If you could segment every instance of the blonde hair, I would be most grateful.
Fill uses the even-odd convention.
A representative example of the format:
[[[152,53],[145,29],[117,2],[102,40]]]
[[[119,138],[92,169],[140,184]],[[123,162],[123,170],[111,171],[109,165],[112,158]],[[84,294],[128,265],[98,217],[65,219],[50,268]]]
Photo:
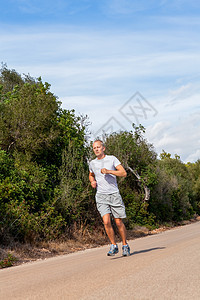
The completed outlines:
[[[100,142],[104,148],[105,146],[105,145],[103,141],[99,139],[97,139],[92,143],[94,144],[96,142]]]

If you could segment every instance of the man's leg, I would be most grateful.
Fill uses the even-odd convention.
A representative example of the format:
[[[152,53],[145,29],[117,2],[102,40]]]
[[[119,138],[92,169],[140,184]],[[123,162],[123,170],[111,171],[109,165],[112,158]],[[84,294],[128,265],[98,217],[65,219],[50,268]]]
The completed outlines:
[[[123,219],[117,218],[115,218],[115,222],[118,228],[122,241],[123,245],[127,245],[126,236],[126,229],[124,224],[122,220]]]
[[[116,245],[115,236],[115,235],[111,222],[110,214],[105,214],[103,217],[104,226],[107,234],[111,243],[111,244]]]

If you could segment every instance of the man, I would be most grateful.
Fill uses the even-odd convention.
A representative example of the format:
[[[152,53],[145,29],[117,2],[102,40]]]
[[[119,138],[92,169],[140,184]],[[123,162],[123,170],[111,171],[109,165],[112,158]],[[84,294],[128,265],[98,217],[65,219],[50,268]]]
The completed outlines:
[[[89,178],[92,187],[97,189],[96,200],[97,208],[103,220],[106,232],[109,238],[111,245],[109,252],[107,254],[108,256],[112,256],[118,253],[118,247],[116,243],[114,231],[111,222],[111,214],[113,215],[115,222],[117,226],[123,243],[122,250],[122,256],[130,256],[130,249],[127,243],[126,238],[126,229],[122,219],[126,218],[125,207],[120,194],[117,183],[116,176],[122,177],[126,177],[126,172],[120,162],[115,156],[109,155],[105,155],[105,146],[101,140],[96,140],[93,144],[93,150],[97,158],[90,162],[89,168],[90,170],[89,174]]]

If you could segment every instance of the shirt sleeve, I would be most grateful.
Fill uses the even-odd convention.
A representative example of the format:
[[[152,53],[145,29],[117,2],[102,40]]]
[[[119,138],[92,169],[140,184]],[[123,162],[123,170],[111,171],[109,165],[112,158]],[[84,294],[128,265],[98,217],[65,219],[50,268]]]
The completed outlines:
[[[94,173],[92,167],[92,162],[90,162],[89,165],[89,171],[92,173]]]
[[[115,168],[122,163],[114,156],[113,157],[113,163]]]

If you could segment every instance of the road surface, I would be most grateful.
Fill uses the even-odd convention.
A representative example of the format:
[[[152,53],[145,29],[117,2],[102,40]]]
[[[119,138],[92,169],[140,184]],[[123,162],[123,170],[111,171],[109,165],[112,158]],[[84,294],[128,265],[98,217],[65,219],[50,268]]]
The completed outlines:
[[[108,246],[88,250],[71,254],[48,259],[6,269],[0,270],[0,299],[3,300],[30,300],[34,299],[43,300],[56,300],[79,299],[84,300],[131,299],[135,300],[154,299],[168,299],[193,300],[200,299],[200,222],[191,224],[157,234],[137,239],[129,242],[131,249],[131,257],[121,257],[121,244],[120,247],[120,253],[113,257],[106,257]]]

